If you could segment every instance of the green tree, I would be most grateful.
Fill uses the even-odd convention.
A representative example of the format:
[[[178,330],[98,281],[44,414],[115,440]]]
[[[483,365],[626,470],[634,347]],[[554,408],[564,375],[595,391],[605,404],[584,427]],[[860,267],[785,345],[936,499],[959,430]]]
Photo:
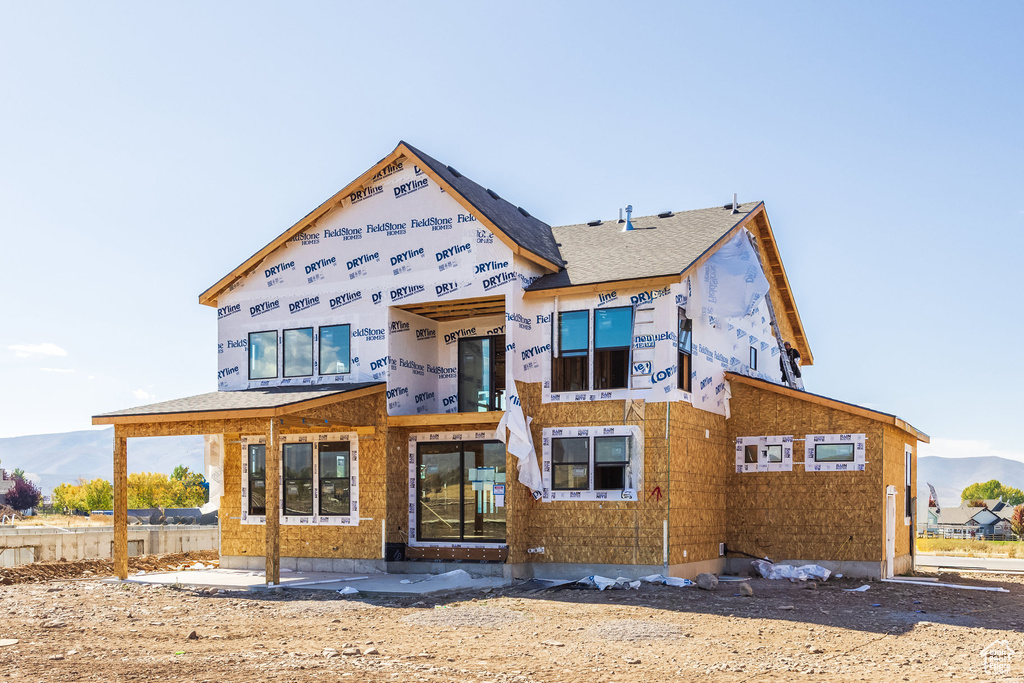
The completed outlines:
[[[12,473],[15,479],[24,478],[25,472],[22,468],[15,468]]]
[[[994,479],[987,482],[981,483],[974,483],[963,490],[961,497],[962,500],[967,501],[981,499],[1001,499],[1005,502],[1012,505],[1018,505],[1024,503],[1024,492],[1016,488],[1005,486],[997,480]]]

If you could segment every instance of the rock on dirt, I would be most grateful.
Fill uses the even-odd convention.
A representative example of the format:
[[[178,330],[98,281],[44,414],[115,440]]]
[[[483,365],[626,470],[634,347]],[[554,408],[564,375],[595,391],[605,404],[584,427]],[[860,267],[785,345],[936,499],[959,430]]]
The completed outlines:
[[[714,591],[718,585],[718,578],[713,574],[704,572],[697,575],[696,579],[696,583],[699,588],[709,591]]]
[[[742,583],[739,587],[739,592],[741,596],[748,597],[752,597],[754,594],[753,588],[747,583]]]

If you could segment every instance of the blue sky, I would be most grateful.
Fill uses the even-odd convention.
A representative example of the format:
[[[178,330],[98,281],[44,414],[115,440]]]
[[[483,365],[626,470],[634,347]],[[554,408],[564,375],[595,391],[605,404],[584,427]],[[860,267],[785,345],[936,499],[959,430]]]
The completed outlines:
[[[662,3],[627,9],[620,3],[111,3],[0,2],[0,373],[0,437],[86,428],[92,414],[216,389],[216,312],[197,303],[198,294],[405,139],[554,225],[610,217],[628,203],[641,215],[742,201],[765,200],[816,360],[805,376],[809,390],[898,414],[934,437],[931,454],[1024,456],[1017,432],[1020,411],[1022,315],[1012,304],[1018,294],[1024,223],[1024,89],[1024,5],[1017,3]]]

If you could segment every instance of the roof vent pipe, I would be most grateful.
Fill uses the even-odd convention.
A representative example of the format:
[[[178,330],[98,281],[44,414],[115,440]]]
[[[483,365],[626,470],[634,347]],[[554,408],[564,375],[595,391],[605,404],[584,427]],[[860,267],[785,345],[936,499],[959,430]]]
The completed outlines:
[[[622,208],[619,208],[619,212],[618,223],[624,223],[622,213],[623,212]]]
[[[626,210],[626,224],[624,228],[623,227],[623,232],[627,231],[631,231],[635,229],[631,222],[631,214],[633,209],[631,205],[627,205]]]
[[[732,212],[730,213],[734,214],[739,213],[737,199],[737,193],[734,193],[733,195],[732,208]]]

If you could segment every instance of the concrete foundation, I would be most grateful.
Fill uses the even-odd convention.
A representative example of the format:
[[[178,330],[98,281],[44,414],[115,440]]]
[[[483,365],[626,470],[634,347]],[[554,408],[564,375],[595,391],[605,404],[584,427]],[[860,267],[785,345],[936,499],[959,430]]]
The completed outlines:
[[[384,560],[325,558],[280,557],[280,568],[289,572],[348,574],[386,573],[386,569]],[[220,559],[220,567],[226,569],[238,569],[252,571],[264,571],[266,567],[266,561],[264,556],[232,556],[222,555]]]
[[[830,570],[833,574],[840,573],[845,577],[875,580],[880,580],[882,575],[882,562],[850,561],[835,561],[808,559],[781,559],[774,563],[798,566],[809,564],[815,564]],[[751,563],[753,559],[747,558],[729,558],[726,564],[726,573],[732,574],[745,575],[752,571]],[[908,570],[910,556],[906,555],[908,562]],[[898,567],[901,558],[897,558]]]
[[[113,556],[113,526],[105,526],[63,530],[46,527],[10,527],[0,527],[0,557],[5,566],[17,559],[19,564],[30,562],[66,560],[107,559]],[[128,555],[157,554],[218,549],[218,526],[181,526],[137,525],[128,527]]]

